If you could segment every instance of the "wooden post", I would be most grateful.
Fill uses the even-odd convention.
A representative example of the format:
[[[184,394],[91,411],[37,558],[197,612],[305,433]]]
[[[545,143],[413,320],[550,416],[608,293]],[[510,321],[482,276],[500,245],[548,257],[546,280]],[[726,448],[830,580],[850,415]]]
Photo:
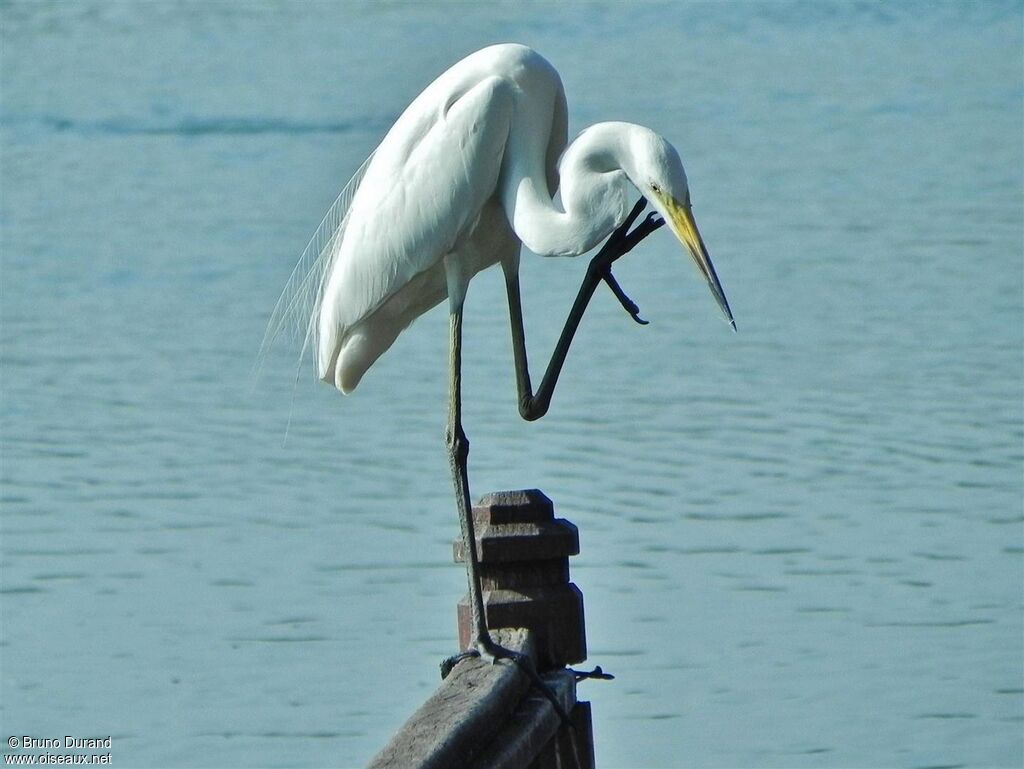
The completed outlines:
[[[433,694],[412,716],[369,765],[371,769],[594,769],[590,703],[576,700],[576,677],[564,666],[585,660],[586,650],[582,594],[569,580],[568,557],[579,552],[578,530],[571,522],[555,518],[551,500],[538,490],[489,493],[473,509],[482,577],[486,621],[497,644],[529,656],[547,687],[572,722],[571,727],[563,723],[548,698],[534,688],[529,677],[511,659],[492,664],[475,657],[461,660]],[[467,596],[457,606],[460,648],[467,649],[471,635],[471,612]],[[455,557],[458,562],[466,556],[461,541],[455,541]]]
[[[577,527],[565,519],[555,519],[552,501],[538,489],[491,493],[483,497],[473,509],[487,627],[492,629],[521,627],[533,631],[541,671],[581,662],[587,657],[582,592],[569,579],[568,557],[580,553]],[[465,596],[458,605],[459,648],[467,648],[470,644],[472,620],[469,598]],[[463,541],[459,539],[454,542],[455,561],[465,561]]]

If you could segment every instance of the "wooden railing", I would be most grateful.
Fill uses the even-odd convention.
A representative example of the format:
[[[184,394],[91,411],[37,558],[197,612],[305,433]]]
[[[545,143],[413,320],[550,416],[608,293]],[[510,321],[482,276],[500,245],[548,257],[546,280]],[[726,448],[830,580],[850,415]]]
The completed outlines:
[[[576,674],[566,667],[587,658],[582,593],[569,580],[568,558],[579,551],[578,531],[571,522],[555,518],[551,501],[538,490],[488,494],[473,508],[488,625],[497,644],[528,657],[549,692],[545,695],[520,665],[507,658],[493,663],[472,657],[459,661],[430,698],[420,706],[370,764],[370,769],[593,769],[594,763],[590,703],[576,700]],[[471,637],[471,614],[466,597],[458,605],[459,646],[466,649]],[[465,553],[461,541],[455,541],[455,560],[463,560]],[[549,697],[557,700],[568,722],[556,710]]]

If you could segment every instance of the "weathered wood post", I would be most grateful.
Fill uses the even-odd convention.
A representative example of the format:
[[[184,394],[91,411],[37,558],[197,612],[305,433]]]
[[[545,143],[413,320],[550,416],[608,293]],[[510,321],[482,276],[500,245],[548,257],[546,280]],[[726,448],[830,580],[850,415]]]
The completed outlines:
[[[538,489],[487,493],[473,509],[487,625],[488,629],[525,628],[533,631],[540,671],[583,662],[587,657],[582,592],[569,579],[568,557],[579,554],[579,540],[577,527],[565,519],[555,519],[552,501]],[[471,639],[472,619],[468,594],[458,603],[459,648],[468,648]],[[454,541],[455,561],[466,561],[462,538]]]
[[[571,726],[564,724],[547,698],[537,691],[527,675],[508,659],[494,665],[474,657],[459,662],[437,690],[414,714],[369,765],[373,769],[594,769],[594,759],[590,703],[576,700],[576,675],[565,667],[587,658],[582,593],[569,579],[568,557],[579,553],[578,531],[571,522],[555,518],[552,501],[537,489],[488,494],[473,508],[487,624],[496,643],[529,656],[550,692],[568,715]],[[467,596],[457,606],[460,648],[467,648],[471,637],[471,612]],[[464,544],[459,539],[454,544],[455,560],[465,560]]]
[[[542,672],[581,662],[587,658],[582,591],[569,578],[569,557],[579,554],[578,528],[566,519],[555,519],[552,500],[538,489],[496,492],[485,495],[473,509],[487,627],[492,631],[509,628],[524,628],[530,631],[535,645],[538,670]],[[590,703],[576,701],[569,715],[573,728],[561,725],[556,734],[529,765],[530,769],[593,769],[594,761]],[[457,610],[460,648],[467,648],[472,636],[472,612],[467,594],[459,603]],[[454,540],[455,561],[466,561],[463,540]]]

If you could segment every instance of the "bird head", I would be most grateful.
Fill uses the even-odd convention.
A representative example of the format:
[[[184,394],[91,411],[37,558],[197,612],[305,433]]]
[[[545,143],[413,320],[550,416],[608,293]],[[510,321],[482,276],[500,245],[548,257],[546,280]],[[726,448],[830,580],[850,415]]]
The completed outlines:
[[[693,216],[687,179],[682,163],[675,148],[663,138],[649,129],[636,126],[630,133],[630,168],[624,169],[632,182],[647,199],[690,254],[699,271],[706,281],[719,307],[735,331],[736,325],[723,290]]]

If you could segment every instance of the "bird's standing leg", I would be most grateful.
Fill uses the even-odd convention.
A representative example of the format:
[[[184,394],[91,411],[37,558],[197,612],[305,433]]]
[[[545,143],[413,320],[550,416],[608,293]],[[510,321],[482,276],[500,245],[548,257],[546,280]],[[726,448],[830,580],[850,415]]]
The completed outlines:
[[[474,637],[472,643],[480,653],[493,657],[494,644],[487,629],[482,594],[475,534],[468,480],[468,461],[469,443],[462,426],[461,415],[461,380],[462,306],[453,309],[450,316],[449,407],[446,439],[466,559]]]
[[[467,571],[474,637],[471,643],[473,648],[446,660],[441,665],[442,677],[446,677],[457,662],[467,656],[480,656],[493,662],[503,658],[513,660],[550,702],[564,724],[573,725],[564,709],[551,690],[540,677],[528,656],[502,647],[494,642],[487,628],[474,526],[468,480],[468,461],[469,443],[462,427],[461,412],[461,384],[462,306],[461,301],[453,304],[450,319],[449,411],[446,438],[464,547],[467,558]]]
[[[641,323],[636,306],[621,290],[611,274],[611,264],[633,248],[646,237],[665,223],[655,213],[649,214],[633,231],[628,230],[647,204],[642,197],[627,219],[608,239],[600,251],[591,261],[557,343],[537,392],[533,392],[528,365],[518,272],[513,265],[506,265],[505,270],[520,413],[523,418],[530,421],[540,418],[547,412],[553,392],[572,341],[591,298],[601,281],[606,281],[629,314]]]

